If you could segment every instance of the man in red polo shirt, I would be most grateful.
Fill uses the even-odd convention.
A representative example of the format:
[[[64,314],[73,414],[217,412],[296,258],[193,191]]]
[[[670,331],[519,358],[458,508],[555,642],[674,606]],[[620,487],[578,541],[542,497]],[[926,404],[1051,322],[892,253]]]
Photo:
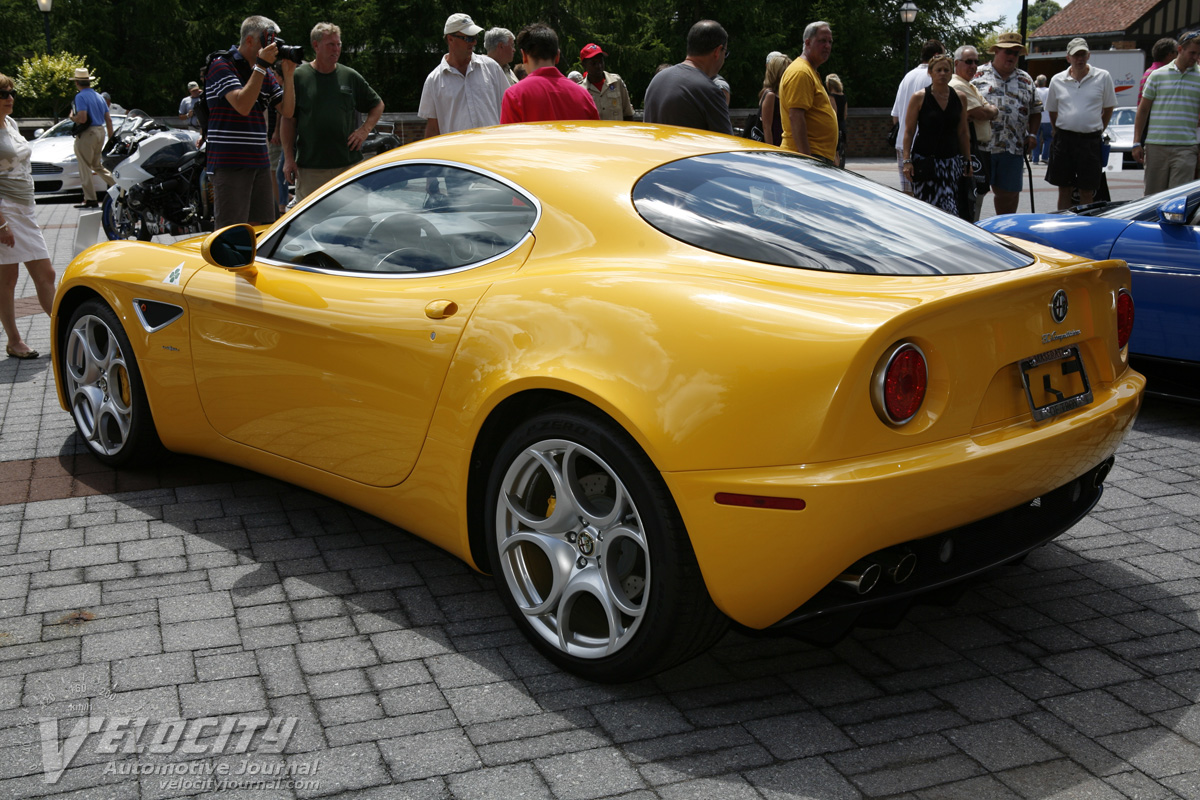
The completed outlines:
[[[555,32],[545,24],[538,23],[524,27],[516,37],[516,46],[520,50],[527,77],[507,89],[503,96],[500,120],[502,124],[524,122],[563,120],[599,120],[599,115],[595,104],[587,90],[567,77],[555,66],[560,56],[558,38]]]

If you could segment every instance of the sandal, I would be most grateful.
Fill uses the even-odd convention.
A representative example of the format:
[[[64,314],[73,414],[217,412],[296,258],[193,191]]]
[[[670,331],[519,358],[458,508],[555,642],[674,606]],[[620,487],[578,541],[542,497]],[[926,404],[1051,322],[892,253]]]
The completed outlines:
[[[6,352],[8,356],[15,358],[24,360],[31,359],[36,359],[39,355],[38,351],[30,349],[30,350],[24,353],[17,353],[12,349],[11,345],[6,345]]]

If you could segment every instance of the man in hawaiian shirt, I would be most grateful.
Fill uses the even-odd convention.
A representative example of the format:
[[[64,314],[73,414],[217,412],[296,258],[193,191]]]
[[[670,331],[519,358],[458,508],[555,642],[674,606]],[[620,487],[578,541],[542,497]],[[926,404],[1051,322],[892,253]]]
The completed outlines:
[[[996,215],[1016,212],[1023,183],[1023,167],[1025,154],[1036,144],[1043,109],[1032,78],[1028,73],[1017,68],[1018,57],[1027,53],[1019,33],[1003,33],[990,49],[994,60],[978,70],[972,82],[986,102],[996,106],[999,112],[992,122],[992,139],[983,149],[991,154],[991,176]]]

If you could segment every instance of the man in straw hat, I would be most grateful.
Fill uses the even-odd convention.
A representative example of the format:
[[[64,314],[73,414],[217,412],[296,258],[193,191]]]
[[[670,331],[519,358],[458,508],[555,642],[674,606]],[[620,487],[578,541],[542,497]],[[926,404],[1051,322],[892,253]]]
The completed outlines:
[[[990,50],[994,57],[991,63],[979,68],[972,82],[986,102],[995,106],[1000,111],[992,121],[992,139],[982,148],[991,155],[990,171],[996,215],[1016,212],[1023,183],[1024,155],[1036,144],[1043,108],[1035,89],[1034,81],[1028,73],[1017,68],[1018,57],[1027,53],[1019,33],[1002,33]]]
[[[92,77],[86,67],[75,68],[73,80],[79,90],[73,102],[73,110],[69,117],[73,122],[87,127],[75,137],[74,148],[85,202],[76,208],[97,209],[99,205],[93,182],[93,173],[97,174],[111,187],[115,180],[100,159],[106,133],[110,139],[113,133],[111,118],[106,101],[91,87]]]

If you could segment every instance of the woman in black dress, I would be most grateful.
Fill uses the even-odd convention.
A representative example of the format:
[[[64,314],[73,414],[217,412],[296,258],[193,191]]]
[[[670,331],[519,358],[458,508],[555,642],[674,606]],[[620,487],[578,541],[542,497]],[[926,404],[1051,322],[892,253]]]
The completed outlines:
[[[907,107],[905,140],[903,146],[903,163],[905,175],[912,181],[916,197],[957,216],[958,179],[963,175],[974,176],[970,164],[970,143],[966,110],[966,98],[959,92],[950,88],[949,83],[953,73],[951,57],[943,54],[934,57],[927,63],[932,82],[930,86],[914,94]]]
[[[784,55],[776,55],[769,59],[766,65],[763,87],[759,96],[760,105],[759,110],[765,142],[779,146],[782,140],[782,127],[778,94],[781,77],[793,60]]]

